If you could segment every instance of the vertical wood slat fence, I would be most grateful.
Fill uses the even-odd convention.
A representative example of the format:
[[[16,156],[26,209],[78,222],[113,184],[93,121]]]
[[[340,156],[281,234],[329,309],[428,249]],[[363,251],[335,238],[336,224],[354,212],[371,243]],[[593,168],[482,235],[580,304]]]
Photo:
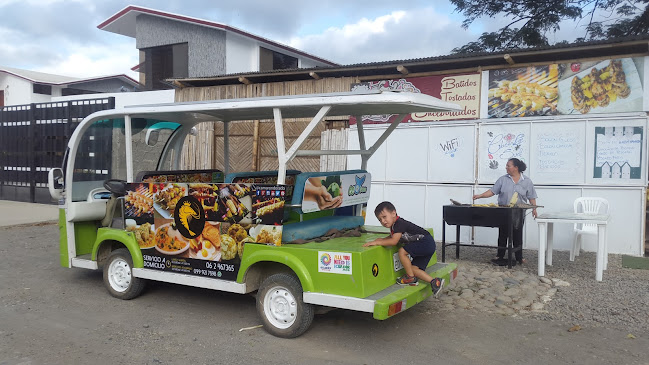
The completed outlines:
[[[244,85],[228,85],[204,87],[193,87],[177,89],[174,101],[179,102],[294,95],[313,94],[350,91],[352,84],[358,82],[356,78],[349,77],[345,78],[336,78]],[[277,150],[273,120],[262,120],[260,121],[243,121],[230,123],[230,171],[249,171],[274,170],[278,168],[277,157]],[[202,123],[198,128],[198,135],[188,136],[185,142],[181,162],[182,169],[224,168],[223,143],[223,123]],[[303,145],[303,149],[321,149],[321,133],[332,126],[347,125],[344,117],[336,117],[333,125],[328,118],[328,124],[320,123]],[[286,146],[289,148],[311,119],[286,119],[284,125]],[[288,168],[303,171],[318,171],[320,167],[320,157],[298,157],[289,162]]]
[[[7,106],[0,108],[0,199],[44,203],[52,203],[47,187],[47,179],[48,171],[52,168],[61,166],[68,141],[74,130],[83,118],[97,111],[115,108],[115,100],[113,96],[108,98],[80,100],[62,102],[40,103],[12,106]],[[80,166],[87,165],[81,160]]]

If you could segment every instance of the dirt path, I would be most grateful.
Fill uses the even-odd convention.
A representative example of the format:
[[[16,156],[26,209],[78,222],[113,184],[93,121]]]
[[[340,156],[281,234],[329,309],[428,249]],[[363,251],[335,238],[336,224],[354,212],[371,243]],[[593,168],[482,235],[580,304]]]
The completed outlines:
[[[566,331],[573,324],[475,312],[459,309],[451,312],[439,310],[440,301],[430,300],[387,321],[375,321],[369,315],[340,310],[317,316],[311,329],[298,339],[288,340],[276,338],[259,329],[239,332],[240,328],[258,325],[254,297],[158,283],[152,283],[141,297],[131,301],[121,301],[110,297],[104,288],[100,272],[61,268],[58,264],[57,225],[0,228],[0,327],[0,365],[31,364],[176,364],[181,363],[204,364],[389,364],[399,363],[494,364],[512,363],[523,364],[648,364],[649,339],[640,336],[631,340],[624,331],[597,327],[587,327],[575,332]]]

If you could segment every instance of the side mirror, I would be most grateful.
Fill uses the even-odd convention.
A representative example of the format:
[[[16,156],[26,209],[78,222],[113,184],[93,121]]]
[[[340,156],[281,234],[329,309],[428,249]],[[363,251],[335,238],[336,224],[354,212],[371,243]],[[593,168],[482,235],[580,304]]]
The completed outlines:
[[[148,129],[146,133],[145,140],[146,145],[153,147],[157,144],[159,136],[159,130],[150,128],[151,129]]]
[[[64,185],[64,174],[62,168],[52,168],[48,173],[48,188],[51,195],[53,199],[58,200],[63,197]]]

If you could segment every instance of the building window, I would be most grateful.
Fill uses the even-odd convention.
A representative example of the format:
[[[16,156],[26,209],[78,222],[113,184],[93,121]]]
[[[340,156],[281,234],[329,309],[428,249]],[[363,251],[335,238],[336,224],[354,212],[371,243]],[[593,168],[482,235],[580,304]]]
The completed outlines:
[[[33,93],[37,94],[50,95],[52,94],[52,89],[51,85],[39,84],[34,83],[36,84],[33,84]]]
[[[145,54],[144,72],[145,74],[145,88],[148,90],[168,89],[172,87],[163,81],[172,78],[184,78],[188,77],[188,43],[182,43],[180,44],[170,45],[158,47],[154,47],[144,50]]]
[[[293,69],[298,67],[298,59],[294,57],[290,56],[261,47],[260,48],[260,63],[259,71],[265,71],[285,69]]]

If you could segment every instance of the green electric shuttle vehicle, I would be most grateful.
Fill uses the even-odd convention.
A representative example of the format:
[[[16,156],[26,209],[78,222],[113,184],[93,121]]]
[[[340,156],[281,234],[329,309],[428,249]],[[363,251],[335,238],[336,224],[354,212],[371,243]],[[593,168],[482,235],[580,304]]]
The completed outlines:
[[[116,298],[133,299],[141,293],[147,281],[152,280],[243,294],[256,292],[258,313],[267,332],[280,337],[296,337],[308,329],[316,311],[336,308],[371,313],[375,319],[384,320],[417,304],[432,294],[430,285],[398,286],[394,281],[404,273],[395,247],[363,247],[364,243],[387,234],[385,228],[364,226],[364,219],[371,188],[371,175],[366,171],[367,161],[407,114],[458,110],[457,106],[423,94],[372,91],[361,93],[343,93],[227,100],[139,106],[97,112],[83,119],[70,138],[62,169],[52,169],[48,177],[51,196],[59,200],[60,260],[62,266],[101,270],[108,292]],[[230,142],[229,131],[232,121],[274,120],[277,146],[278,169],[274,171],[229,171]],[[307,137],[324,117],[356,116],[360,150],[302,150]],[[224,169],[186,170],[186,141],[197,138],[195,131],[199,123],[223,123],[223,147]],[[305,172],[287,169],[287,165],[295,156],[360,155],[360,170]],[[360,115],[400,115],[372,145],[366,144]],[[283,118],[312,118],[307,127],[290,147],[285,145]],[[439,263],[435,254],[426,271],[449,282],[457,275],[456,265]],[[205,147],[197,144],[193,155]]]

